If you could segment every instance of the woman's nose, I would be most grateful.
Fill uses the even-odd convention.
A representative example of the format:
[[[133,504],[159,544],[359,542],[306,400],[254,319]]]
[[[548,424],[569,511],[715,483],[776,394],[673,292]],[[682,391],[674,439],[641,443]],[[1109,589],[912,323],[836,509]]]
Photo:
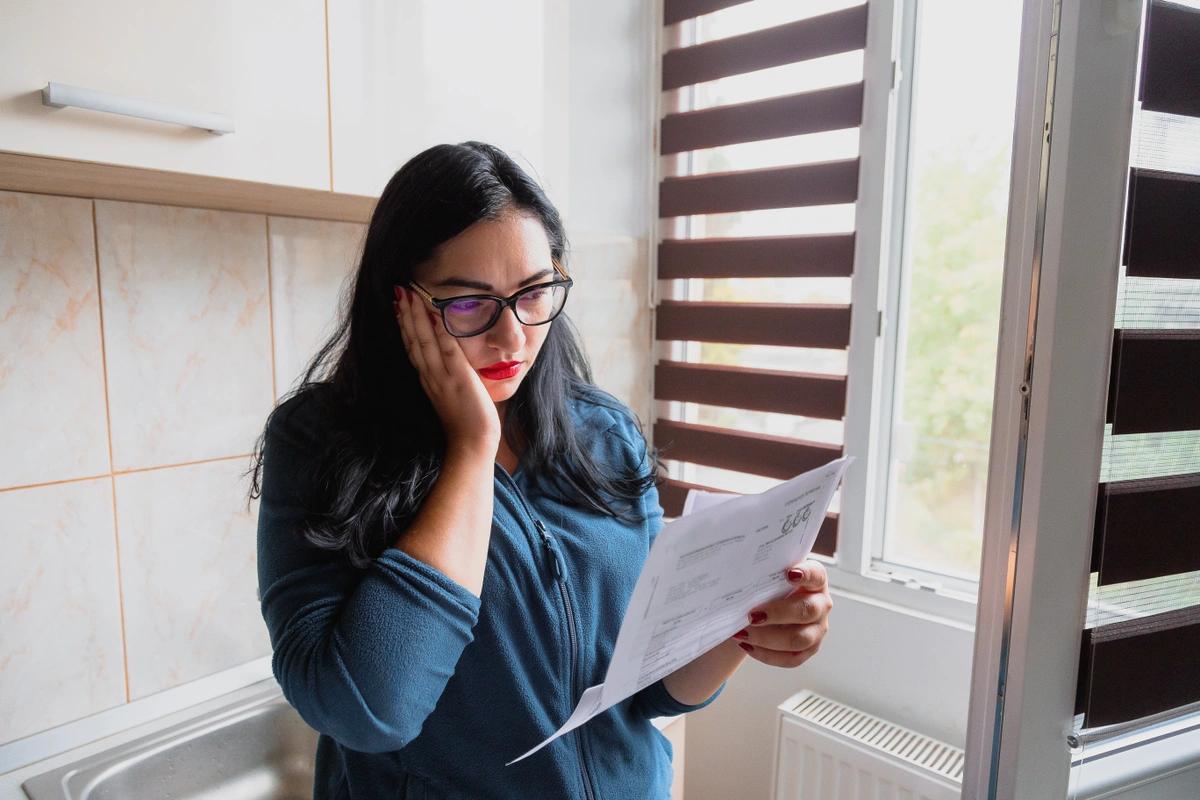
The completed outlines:
[[[489,339],[497,349],[510,353],[516,352],[523,345],[525,336],[524,327],[517,318],[513,309],[509,307],[504,309],[494,326],[488,331]]]

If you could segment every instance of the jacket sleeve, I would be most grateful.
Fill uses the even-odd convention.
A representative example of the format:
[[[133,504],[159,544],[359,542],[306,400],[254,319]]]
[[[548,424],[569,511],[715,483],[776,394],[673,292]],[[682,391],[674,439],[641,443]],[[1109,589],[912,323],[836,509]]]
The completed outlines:
[[[700,709],[714,702],[724,689],[727,681],[723,682],[710,697],[697,704],[685,704],[674,698],[667,689],[662,678],[644,687],[633,695],[632,708],[650,718],[676,715]],[[650,470],[646,441],[635,420],[622,414],[615,427],[628,449],[629,464],[636,464],[640,473]],[[641,497],[641,509],[647,536],[647,554],[664,523],[664,512],[660,502],[657,487],[652,485]]]
[[[308,545],[298,531],[308,487],[305,466],[315,453],[316,437],[289,413],[269,422],[264,445],[262,479],[257,532],[260,605],[273,649],[272,670],[285,696],[309,725],[351,749],[369,753],[398,750],[417,736],[448,682],[465,647],[471,642],[480,607],[480,598],[434,567],[390,546],[365,570],[356,569],[332,552]]]

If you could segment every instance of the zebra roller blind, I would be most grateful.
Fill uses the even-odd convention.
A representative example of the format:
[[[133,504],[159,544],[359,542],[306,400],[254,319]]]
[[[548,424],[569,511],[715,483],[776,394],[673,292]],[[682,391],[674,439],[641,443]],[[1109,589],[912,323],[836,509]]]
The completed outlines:
[[[1083,714],[1085,729],[1122,723],[1200,703],[1200,4],[1152,1],[1147,10],[1127,195],[1122,269],[1119,280],[1108,397],[1105,440],[1093,539],[1091,609],[1082,642],[1076,711]]]
[[[776,363],[724,363],[706,356],[697,343],[838,351],[843,363],[850,336],[849,291],[842,302],[787,302],[760,288],[755,300],[716,298],[704,285],[734,279],[768,288],[779,278],[843,278],[848,288],[855,252],[854,230],[726,236],[708,234],[709,226],[689,224],[696,216],[742,214],[748,217],[773,210],[854,204],[858,195],[859,159],[853,156],[805,161],[799,144],[794,162],[744,169],[745,161],[708,158],[706,164],[732,163],[735,169],[694,169],[697,154],[750,143],[858,128],[864,115],[861,67],[857,81],[803,91],[792,86],[771,96],[696,107],[696,89],[710,82],[862,51],[866,44],[867,6],[858,5],[806,18],[803,4],[796,4],[789,19],[741,33],[696,42],[696,17],[735,6],[754,7],[758,0],[664,0],[665,45],[661,63],[663,106],[658,142],[659,156],[675,169],[663,169],[658,188],[659,239],[656,276],[687,287],[657,302],[655,338],[675,355],[657,360],[654,375],[654,398],[686,411],[654,420],[653,439],[665,459],[783,481],[843,454],[842,441],[769,433],[733,422],[713,424],[698,420],[691,404],[841,422],[846,409],[846,370],[807,371],[783,350]],[[678,516],[689,488],[720,490],[704,483],[667,478],[659,490],[666,516]],[[825,520],[814,551],[832,556],[836,547],[837,513]]]

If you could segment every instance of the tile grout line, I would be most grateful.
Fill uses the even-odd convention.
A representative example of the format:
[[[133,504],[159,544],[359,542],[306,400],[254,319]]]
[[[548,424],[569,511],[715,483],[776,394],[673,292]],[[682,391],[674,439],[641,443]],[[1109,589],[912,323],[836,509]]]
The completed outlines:
[[[98,230],[96,202],[93,198],[92,203],[93,240],[96,275],[97,303],[100,332],[100,345],[106,418],[106,430],[110,467],[109,472],[114,531],[115,556],[122,652],[125,702],[129,703],[131,699],[128,658],[128,651],[121,568],[119,528],[113,454],[110,407],[101,285],[100,254],[98,240]]]
[[[169,469],[240,459],[251,457],[254,453],[240,453],[227,456],[218,456],[190,461],[160,464],[146,467],[140,467],[122,470],[112,470],[108,472],[94,475],[86,475],[75,477],[29,484],[23,484],[4,487],[0,487],[0,494],[16,491],[53,486],[98,479],[106,477],[113,477]]]

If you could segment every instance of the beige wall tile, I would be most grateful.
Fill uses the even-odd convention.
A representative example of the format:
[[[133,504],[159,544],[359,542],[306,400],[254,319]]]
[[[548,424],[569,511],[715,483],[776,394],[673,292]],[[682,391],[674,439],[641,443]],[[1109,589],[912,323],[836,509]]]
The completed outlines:
[[[131,698],[136,699],[271,653],[257,598],[256,547],[257,500],[246,506],[248,479],[241,476],[248,464],[243,458],[119,475],[115,478]]]
[[[109,465],[91,200],[0,191],[0,421],[0,488],[107,473]]]
[[[97,229],[114,467],[117,471],[249,452],[272,403],[270,337],[268,315],[265,219],[262,215],[96,200]]]
[[[62,484],[0,492],[0,535],[6,551],[0,562],[0,724],[0,744],[124,703],[125,689],[110,477]]]
[[[270,249],[276,385],[277,396],[283,396],[298,379],[309,361],[332,333],[339,308],[340,292],[350,289],[349,280],[358,267],[359,248],[367,226],[361,224],[282,217],[270,217]]]

